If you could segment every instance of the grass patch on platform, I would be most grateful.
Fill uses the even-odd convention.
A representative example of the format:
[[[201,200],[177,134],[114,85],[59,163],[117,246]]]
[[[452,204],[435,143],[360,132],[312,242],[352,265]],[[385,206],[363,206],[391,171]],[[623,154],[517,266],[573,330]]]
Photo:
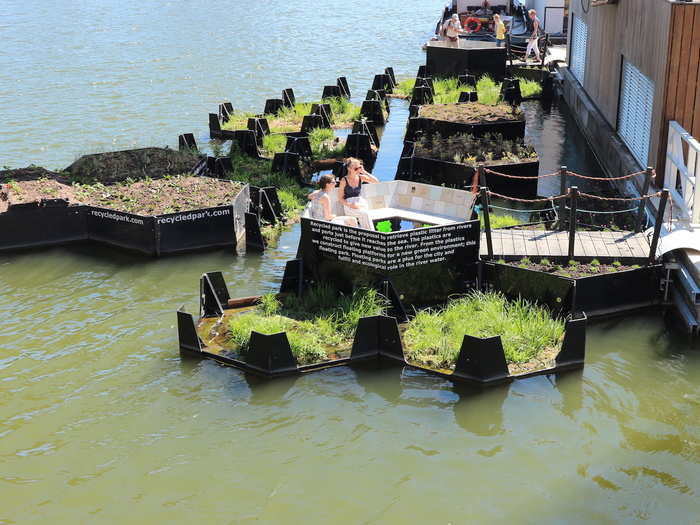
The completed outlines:
[[[312,152],[313,159],[318,159],[339,158],[343,157],[345,148],[345,142],[336,137],[333,129],[322,128],[318,128],[312,130],[309,134],[309,140]]]
[[[540,83],[535,81],[522,78],[518,78],[520,84],[521,94],[523,98],[536,97],[540,96],[542,93],[542,87]]]
[[[186,175],[157,179],[146,179],[135,182],[131,181],[110,185],[104,185],[100,183],[89,185],[74,184],[75,199],[81,203],[141,215],[148,216],[229,205],[243,188],[243,184],[206,177],[197,177]]]
[[[274,156],[274,154],[284,152],[286,148],[287,136],[283,134],[270,134],[263,137],[262,150],[269,156]]]
[[[384,306],[383,298],[374,289],[358,289],[350,295],[339,295],[331,285],[320,283],[306,292],[302,297],[288,296],[280,299],[273,294],[263,296],[260,305],[253,311],[237,315],[229,319],[227,327],[227,338],[229,343],[244,356],[249,351],[250,335],[251,331],[267,334],[286,332],[291,349],[299,364],[308,364],[322,361],[336,357],[338,352],[349,351],[352,345],[356,328],[360,318],[382,313]]]
[[[452,162],[474,167],[481,163],[486,165],[529,162],[537,160],[538,156],[536,150],[521,139],[513,140],[504,139],[502,135],[497,133],[488,133],[480,137],[467,134],[460,134],[444,137],[438,133],[423,135],[415,143],[415,156]]]
[[[586,263],[573,260],[562,263],[551,262],[548,258],[543,258],[538,261],[525,257],[517,261],[506,263],[521,268],[543,272],[574,279],[596,275],[605,274],[637,269],[642,267],[639,265],[625,265],[618,261],[614,261],[611,263],[602,263],[598,260],[594,259],[590,262]]]
[[[521,224],[520,220],[510,215],[500,215],[490,214],[489,218],[490,220],[490,225],[491,229],[500,229],[512,227]],[[485,227],[485,220],[483,212],[480,215],[480,220],[481,228],[484,229]]]
[[[509,301],[500,293],[475,291],[462,298],[449,301],[445,308],[421,310],[407,325],[404,334],[406,356],[408,360],[426,366],[442,369],[453,369],[460,351],[464,334],[482,338],[501,336],[507,363],[524,363],[537,357],[539,353],[559,347],[564,334],[565,326],[562,320],[552,318],[547,309],[524,300]]]
[[[166,176],[187,173],[192,171],[199,159],[198,152],[192,150],[180,151],[167,148],[159,148],[151,147],[137,149],[84,155],[71,164],[66,170],[69,174],[71,181],[86,184],[98,183],[107,184],[126,181],[127,179],[136,180],[148,178],[154,179]]]
[[[325,103],[331,106],[331,122],[333,127],[337,129],[350,128],[355,120],[360,118],[361,107],[344,98],[332,97],[318,102],[298,102],[292,107],[284,107],[276,114],[266,114],[261,116],[267,119],[271,131],[277,133],[295,132],[300,130],[304,116],[310,115],[313,103]],[[234,130],[247,129],[248,119],[257,116],[249,112],[234,112],[226,123],[222,124],[222,130]]]
[[[501,83],[497,82],[489,75],[483,75],[477,82],[476,86],[468,86],[460,84],[457,77],[452,77],[434,80],[434,104],[449,104],[458,103],[461,91],[477,91],[479,102],[488,105],[496,105],[500,99]],[[543,90],[538,82],[522,78],[518,78],[523,97],[539,96]],[[403,98],[411,97],[415,84],[415,79],[407,79],[400,82],[393,93]]]

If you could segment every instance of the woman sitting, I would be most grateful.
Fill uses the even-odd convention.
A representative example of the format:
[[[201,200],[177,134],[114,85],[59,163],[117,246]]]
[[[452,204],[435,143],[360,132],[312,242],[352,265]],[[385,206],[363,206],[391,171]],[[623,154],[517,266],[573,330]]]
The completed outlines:
[[[373,224],[367,212],[368,206],[366,200],[360,196],[362,185],[363,182],[372,183],[379,183],[376,177],[364,170],[363,164],[360,160],[351,157],[346,160],[347,175],[342,179],[338,188],[339,201],[344,207],[345,213],[350,216],[357,217],[361,228],[373,230]]]
[[[319,179],[319,189],[308,195],[308,199],[312,201],[310,210],[312,219],[329,221],[333,223],[356,227],[358,226],[358,221],[355,217],[345,216],[337,216],[332,213],[331,204],[331,199],[328,193],[335,189],[335,178],[331,175],[322,175]]]

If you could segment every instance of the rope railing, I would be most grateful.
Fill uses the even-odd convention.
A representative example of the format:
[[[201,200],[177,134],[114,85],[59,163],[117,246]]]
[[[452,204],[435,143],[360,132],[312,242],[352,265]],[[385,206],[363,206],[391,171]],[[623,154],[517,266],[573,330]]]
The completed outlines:
[[[577,213],[589,214],[596,215],[611,215],[635,212],[637,211],[637,208],[630,208],[625,210],[603,211],[592,210],[576,209]],[[568,206],[564,207],[568,211],[572,209]]]
[[[611,201],[628,202],[646,200],[661,196],[663,192],[658,192],[637,197],[605,197],[582,192],[578,192],[578,196],[588,198],[605,201]],[[542,202],[565,199],[571,197],[571,191],[565,194],[554,196],[532,199],[518,198],[497,193],[487,190],[488,195],[506,200],[529,203]]]
[[[631,202],[637,202],[642,201],[661,196],[662,192],[658,192],[651,194],[644,195],[639,197],[605,197],[597,195],[590,194],[582,192],[578,192],[578,196],[591,199],[603,201]]]
[[[555,212],[554,201],[563,201],[560,205],[560,219],[564,211],[569,211],[568,232],[568,258],[574,258],[577,226],[577,217],[579,213],[593,215],[597,214],[606,215],[611,215],[635,212],[637,216],[635,232],[640,232],[643,221],[645,207],[644,202],[654,198],[660,198],[656,222],[650,245],[648,260],[650,265],[656,260],[656,251],[660,237],[661,227],[665,220],[665,211],[669,195],[669,190],[665,189],[661,191],[636,197],[606,197],[580,192],[576,186],[569,187],[566,192],[560,195],[543,198],[527,199],[508,196],[491,191],[482,185],[479,191],[482,206],[484,211],[484,221],[488,255],[493,258],[493,247],[489,208],[500,208],[490,204],[490,198],[495,197],[509,201],[527,203],[550,202]],[[580,197],[599,201],[618,202],[639,202],[639,207],[622,210],[592,210],[578,209],[578,201]],[[549,210],[511,210],[522,212],[545,211]],[[673,211],[671,202],[670,215],[671,224],[673,219]],[[560,221],[559,228],[563,227],[564,221]],[[565,199],[569,201],[569,206],[566,205]],[[649,174],[650,170],[643,172]]]
[[[587,180],[604,181],[613,181],[629,179],[638,176],[647,174],[646,170],[628,174],[626,175],[615,177],[600,177],[588,176],[567,170],[565,175]],[[535,178],[539,179],[562,175],[562,171],[538,175],[534,177],[530,176],[515,175],[498,172],[484,167],[485,172],[496,176],[513,179],[531,179]],[[656,178],[656,172],[652,169],[652,178]]]
[[[491,196],[507,200],[518,202],[529,203],[546,202],[556,200],[564,199],[568,197],[568,194],[561,195],[541,198],[531,199],[518,198],[504,195],[487,190],[488,195]]]
[[[510,208],[494,205],[492,203],[491,208],[515,213],[519,213],[523,214],[528,213],[539,213],[547,211],[556,211],[556,208],[552,207],[548,208],[534,209],[520,209]]]

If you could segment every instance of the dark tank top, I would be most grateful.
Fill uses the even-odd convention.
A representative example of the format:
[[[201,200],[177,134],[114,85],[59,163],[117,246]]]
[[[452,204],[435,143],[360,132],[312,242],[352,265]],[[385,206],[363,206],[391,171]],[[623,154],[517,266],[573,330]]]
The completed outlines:
[[[350,185],[346,177],[346,184],[344,188],[344,197],[347,201],[347,199],[360,196],[362,184],[361,182],[355,187]]]

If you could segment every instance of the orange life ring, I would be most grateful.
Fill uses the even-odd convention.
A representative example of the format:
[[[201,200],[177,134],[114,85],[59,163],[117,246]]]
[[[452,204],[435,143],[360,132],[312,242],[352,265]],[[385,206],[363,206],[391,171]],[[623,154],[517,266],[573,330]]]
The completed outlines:
[[[468,17],[464,22],[463,28],[470,32],[478,32],[482,29],[482,24],[479,18],[473,17]],[[469,24],[475,24],[473,28]]]

